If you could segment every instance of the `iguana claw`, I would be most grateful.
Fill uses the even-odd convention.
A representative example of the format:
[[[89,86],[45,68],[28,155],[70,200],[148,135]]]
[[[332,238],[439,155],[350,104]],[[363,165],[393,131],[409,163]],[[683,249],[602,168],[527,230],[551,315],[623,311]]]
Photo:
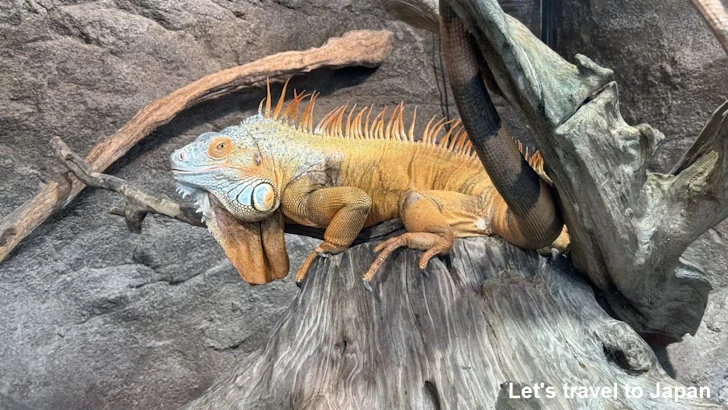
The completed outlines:
[[[327,258],[334,254],[342,253],[348,247],[333,244],[329,242],[323,242],[313,250],[307,257],[297,272],[295,280],[299,288],[306,277],[309,269],[316,257],[322,257]]]
[[[420,258],[418,266],[423,271],[426,269],[430,259],[439,254],[445,254],[451,250],[454,239],[450,230],[447,233],[442,235],[428,232],[408,232],[396,237],[387,239],[379,244],[373,250],[379,253],[367,272],[362,278],[365,283],[369,283],[379,268],[391,255],[395,250],[402,247],[406,247],[425,251]]]

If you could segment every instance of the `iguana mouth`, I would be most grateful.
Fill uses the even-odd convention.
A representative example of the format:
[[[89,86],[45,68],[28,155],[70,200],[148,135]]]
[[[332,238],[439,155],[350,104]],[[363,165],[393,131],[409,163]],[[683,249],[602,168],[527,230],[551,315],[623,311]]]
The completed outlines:
[[[174,167],[170,170],[175,174],[179,174],[192,175],[203,174],[216,170],[221,169],[221,167],[213,167],[202,169],[188,169],[182,168]]]
[[[176,168],[172,168],[171,171],[176,174],[199,174],[203,172],[205,171],[197,171],[187,170]]]

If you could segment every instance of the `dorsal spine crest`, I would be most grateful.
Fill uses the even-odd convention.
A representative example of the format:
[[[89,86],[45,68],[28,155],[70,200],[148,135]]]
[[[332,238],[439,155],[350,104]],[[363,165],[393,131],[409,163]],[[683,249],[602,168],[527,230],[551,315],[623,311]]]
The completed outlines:
[[[297,130],[321,136],[351,139],[367,139],[388,140],[419,144],[428,144],[465,157],[473,162],[478,159],[460,119],[450,120],[433,116],[428,122],[419,140],[415,139],[414,133],[417,111],[415,106],[407,131],[404,116],[404,102],[399,103],[388,117],[386,104],[370,121],[374,106],[365,107],[357,111],[357,103],[349,109],[349,102],[328,112],[314,128],[313,116],[315,101],[320,93],[294,92],[293,98],[285,106],[285,95],[289,80],[285,82],[280,96],[274,109],[272,109],[272,100],[269,81],[266,82],[267,95],[260,103],[258,112],[261,116],[293,127]],[[517,141],[519,150],[530,165],[543,176],[543,159],[538,151],[528,152],[528,148],[523,146],[521,142]],[[299,104],[308,99],[301,116],[298,115]],[[440,136],[445,128],[445,134]]]

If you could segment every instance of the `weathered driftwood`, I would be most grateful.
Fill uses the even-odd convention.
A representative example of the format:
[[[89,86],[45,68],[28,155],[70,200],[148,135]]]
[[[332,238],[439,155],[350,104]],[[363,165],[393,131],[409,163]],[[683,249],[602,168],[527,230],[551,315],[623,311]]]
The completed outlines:
[[[400,250],[385,265],[373,283],[374,293],[365,291],[359,279],[374,258],[373,243],[357,246],[340,255],[316,260],[299,295],[294,300],[265,347],[244,359],[232,374],[220,380],[200,398],[187,405],[187,409],[456,409],[672,409],[721,408],[706,399],[673,399],[649,397],[664,388],[685,389],[661,370],[651,349],[629,326],[608,316],[597,303],[592,290],[562,256],[552,260],[524,251],[493,237],[458,240],[449,258],[434,258],[423,273],[417,266],[419,251]],[[563,387],[610,388],[617,384],[616,398],[565,398]],[[514,383],[513,393],[519,394],[521,386],[542,385],[540,400],[509,397],[510,382]],[[628,397],[625,388],[642,388],[643,397]],[[555,398],[545,398],[545,386],[555,387]]]
[[[611,70],[600,67],[583,55],[576,55],[576,65],[570,64],[538,40],[520,23],[504,14],[496,0],[452,0],[451,4],[468,25],[499,89],[513,107],[523,115],[536,132],[534,138],[561,199],[562,212],[572,238],[572,254],[574,265],[602,290],[611,308],[638,331],[677,338],[696,331],[704,312],[710,287],[700,268],[681,257],[685,249],[701,234],[728,216],[728,163],[726,159],[728,132],[723,110],[716,112],[686,159],[670,174],[651,173],[646,166],[664,136],[646,124],[631,126],[624,121],[619,111],[618,94]],[[426,16],[435,9],[436,0],[389,0],[396,3],[407,3],[408,14],[400,13],[399,18],[417,15],[417,23],[436,20],[436,16]]]
[[[158,128],[172,120],[179,112],[194,105],[219,97],[273,77],[311,71],[322,67],[337,68],[356,65],[371,67],[379,66],[392,49],[392,34],[387,31],[371,31],[363,30],[345,33],[342,37],[331,38],[323,46],[303,51],[291,51],[272,55],[256,61],[209,75],[145,106],[128,122],[114,134],[93,147],[85,159],[93,170],[102,171],[128,152],[134,145]],[[38,194],[0,221],[0,262],[31,232],[57,210],[69,203],[86,185],[66,172],[48,183]]]

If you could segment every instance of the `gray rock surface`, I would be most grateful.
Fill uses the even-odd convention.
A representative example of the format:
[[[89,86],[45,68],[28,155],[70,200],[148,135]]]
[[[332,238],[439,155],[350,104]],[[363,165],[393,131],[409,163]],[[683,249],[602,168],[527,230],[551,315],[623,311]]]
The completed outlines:
[[[298,291],[291,279],[255,289],[242,282],[212,237],[204,230],[159,217],[147,220],[142,235],[129,234],[120,218],[106,214],[108,209],[121,201],[115,194],[90,190],[81,194],[69,207],[42,226],[0,266],[0,407],[43,409],[130,409],[173,408],[194,398],[247,354],[264,345],[275,323]],[[433,36],[389,19],[376,1],[179,1],[146,0],[82,2],[0,0],[0,215],[5,215],[32,196],[45,179],[61,169],[50,153],[48,141],[57,134],[79,153],[84,153],[100,139],[114,132],[145,104],[207,74],[282,51],[320,46],[326,39],[353,29],[389,28],[397,38],[391,58],[378,70],[354,68],[337,71],[321,70],[293,80],[295,88],[321,91],[317,115],[348,101],[394,105],[402,100],[418,105],[422,118],[441,112],[434,72]],[[232,125],[254,112],[265,92],[259,87],[189,110],[143,142],[109,171],[136,182],[174,196],[174,184],[168,169],[167,155],[203,132]],[[294,271],[315,242],[292,236],[288,238]]]
[[[695,139],[712,112],[728,98],[728,57],[698,13],[687,0],[619,0],[606,2],[597,0],[563,0],[557,51],[572,61],[576,53],[585,54],[602,66],[614,69],[620,88],[621,111],[629,124],[646,122],[665,134],[666,139],[652,164],[655,169],[668,172]],[[715,398],[728,405],[728,340],[726,324],[726,294],[728,287],[728,220],[697,239],[684,256],[704,267],[714,289],[710,297],[702,325],[695,336],[687,336],[683,342],[670,345],[661,356],[663,366],[680,381],[689,385],[710,386]]]
[[[709,303],[701,326],[695,336],[687,335],[682,342],[668,346],[666,350],[662,352],[663,357],[661,361],[667,371],[677,379],[685,384],[699,386],[709,386],[714,399],[723,404],[728,404],[728,355],[725,350],[728,345],[728,316],[726,312],[728,308],[728,289],[724,287],[715,290],[710,296]]]
[[[28,238],[0,268],[0,408],[65,409],[173,408],[197,396],[220,375],[230,371],[238,360],[264,345],[272,329],[297,291],[291,280],[255,288],[242,283],[210,235],[203,230],[162,218],[149,218],[141,235],[128,234],[121,220],[106,213],[120,198],[108,192],[87,191]],[[44,181],[61,169],[51,155],[47,142],[57,134],[81,154],[125,123],[144,104],[204,75],[281,51],[319,46],[325,39],[352,29],[388,28],[395,33],[395,50],[380,69],[321,70],[293,80],[295,88],[321,91],[318,114],[347,101],[393,105],[402,100],[417,106],[420,119],[441,112],[437,53],[431,35],[390,20],[375,0],[184,1],[142,0],[103,0],[92,2],[45,0],[0,0],[0,216],[8,213],[31,197]],[[616,70],[623,94],[623,111],[630,122],[650,122],[669,137],[657,166],[668,166],[687,147],[711,112],[726,96],[728,60],[687,0],[615,2],[565,0],[561,52],[568,57],[579,51]],[[191,109],[147,139],[109,171],[172,196],[174,185],[165,160],[170,152],[203,132],[231,125],[253,112],[263,95],[262,89],[253,89]],[[724,334],[710,329],[722,312],[714,295],[699,334],[667,349],[676,375],[683,382],[727,388],[726,365],[719,346],[728,347]],[[704,265],[718,294],[727,284],[726,269],[728,224],[706,234],[690,251],[690,257]],[[314,242],[293,236],[288,238],[294,271]],[[508,115],[518,137],[527,133]],[[651,61],[665,61],[663,68],[654,72]]]

